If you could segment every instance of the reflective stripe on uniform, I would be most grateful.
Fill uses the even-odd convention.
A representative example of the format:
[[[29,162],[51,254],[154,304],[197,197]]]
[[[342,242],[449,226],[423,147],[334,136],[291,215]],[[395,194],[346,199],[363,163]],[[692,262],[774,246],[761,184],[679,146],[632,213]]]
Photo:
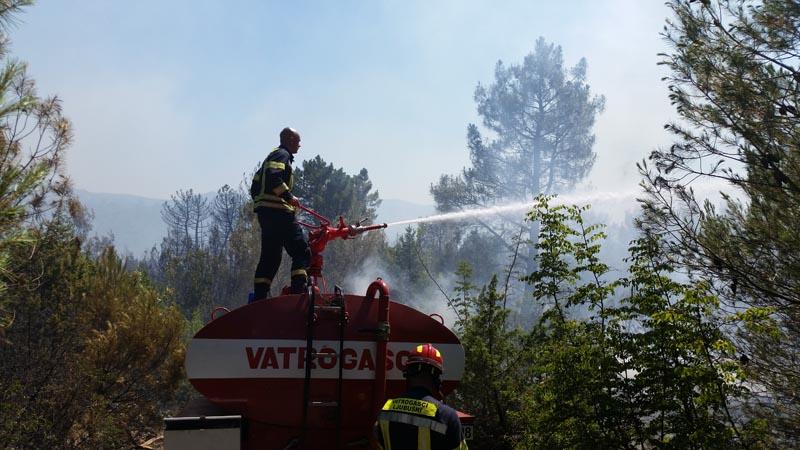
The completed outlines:
[[[389,433],[389,422],[386,420],[380,420],[380,426],[383,440],[384,448],[386,450],[392,450],[391,443]]]
[[[445,424],[429,418],[416,416],[406,413],[394,411],[381,411],[379,414],[379,420],[384,420],[392,422],[402,423],[419,427],[421,429],[423,428],[434,431],[440,434],[446,434],[448,426]]]
[[[418,427],[418,439],[417,446],[418,450],[431,450],[431,440],[430,433],[431,429],[426,427]]]
[[[261,187],[259,195],[259,197],[265,194],[266,190],[267,179],[266,174],[266,169],[267,161],[265,160],[260,170]]]
[[[280,209],[284,209],[293,212],[295,211],[295,208],[287,202],[281,197],[274,195],[265,193],[260,195],[255,199],[254,206],[256,208],[263,206],[275,208]]]
[[[276,186],[273,190],[274,194],[279,196],[290,189],[289,188],[286,184],[287,183],[281,183],[280,185]]]
[[[437,409],[436,404],[420,400],[408,398],[398,398],[396,399],[388,399],[382,409],[386,411],[392,410],[393,411],[398,411],[431,417],[435,417]]]
[[[305,269],[297,269],[292,271],[291,272],[291,277],[300,276],[307,277],[307,273]]]
[[[258,278],[254,278],[254,284],[271,284],[272,279],[261,277],[256,277]]]
[[[294,182],[294,174],[292,173],[289,178],[288,183],[284,182],[277,186],[271,191],[267,189],[268,182],[267,169],[289,170],[291,166],[287,167],[287,164],[282,162],[265,160],[261,167],[257,176],[261,181],[261,189],[259,194],[254,200],[254,210],[263,207],[286,210],[290,212],[296,212],[296,208],[292,206],[285,200],[280,195],[292,189]],[[280,150],[280,146],[273,149],[270,155]]]

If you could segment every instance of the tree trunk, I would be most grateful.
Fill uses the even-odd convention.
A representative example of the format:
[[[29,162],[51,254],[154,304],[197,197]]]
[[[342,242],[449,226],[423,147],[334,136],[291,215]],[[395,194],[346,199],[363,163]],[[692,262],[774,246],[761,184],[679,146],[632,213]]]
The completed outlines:
[[[534,147],[532,152],[533,162],[531,182],[531,198],[540,194],[541,184],[541,158],[542,138],[538,129],[534,143]],[[538,221],[531,222],[528,230],[530,243],[528,250],[528,255],[526,267],[526,276],[538,271],[538,265],[536,260],[537,252],[536,245],[538,240],[540,225]],[[531,284],[525,283],[525,299],[531,303],[531,324],[535,323],[541,315],[541,307],[532,297],[533,288]]]

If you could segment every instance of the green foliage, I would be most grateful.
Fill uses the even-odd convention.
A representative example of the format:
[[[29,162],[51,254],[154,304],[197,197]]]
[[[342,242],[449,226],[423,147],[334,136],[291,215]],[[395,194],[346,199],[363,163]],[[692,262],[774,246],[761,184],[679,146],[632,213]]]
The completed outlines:
[[[380,204],[379,192],[372,192],[372,184],[369,178],[367,170],[363,168],[357,175],[349,175],[341,168],[335,169],[332,163],[326,163],[318,154],[314,159],[303,161],[301,167],[295,168],[295,187],[293,191],[295,195],[301,198],[304,205],[309,207],[328,217],[336,218],[340,215],[357,220],[363,218],[371,221],[375,220],[376,209]]]
[[[16,312],[16,319],[7,332],[8,342],[0,347],[0,404],[5,405],[0,416],[0,446],[7,448],[133,448],[157,428],[162,414],[162,405],[169,399],[182,376],[184,319],[176,308],[169,306],[139,272],[130,272],[110,247],[96,260],[81,251],[70,224],[60,215],[43,229],[29,231],[38,241],[36,252],[14,251],[12,259],[19,269],[17,282],[9,286],[7,298]]]
[[[70,124],[61,114],[60,102],[55,98],[38,98],[33,81],[27,78],[25,65],[7,57],[7,32],[16,13],[30,1],[1,0],[0,5],[0,58],[3,62],[0,72],[0,447],[18,449],[69,448],[134,448],[159,425],[164,402],[168,401],[182,373],[184,320],[177,310],[168,306],[140,274],[130,272],[111,248],[94,257],[81,251],[80,237],[87,224],[81,205],[72,197],[69,183],[61,168],[64,154],[71,138]]]
[[[415,229],[408,226],[388,253],[391,271],[389,278],[391,282],[393,297],[410,303],[419,292],[423,292],[431,286],[431,281],[424,270],[422,258],[427,258],[429,254],[425,250],[421,241],[424,227]]]
[[[721,311],[718,298],[709,292],[707,282],[684,284],[673,280],[674,267],[659,251],[657,242],[645,237],[635,242],[631,248],[631,277],[626,283],[632,293],[625,301],[621,319],[636,322],[640,330],[630,335],[628,344],[629,370],[636,374],[631,380],[631,393],[636,415],[646,419],[641,424],[641,443],[662,448],[681,448],[758,447],[757,436],[747,436],[747,432],[755,423],[735,409],[749,396],[745,376],[730,337],[724,331],[733,318]],[[750,322],[761,322],[764,317],[758,314],[751,314]]]
[[[372,224],[376,218],[376,211],[381,202],[378,191],[374,191],[366,169],[361,169],[358,174],[352,175],[348,174],[341,168],[335,169],[333,164],[325,162],[319,155],[313,159],[303,161],[302,166],[296,169],[295,174],[296,181],[294,191],[304,205],[333,220],[337,220],[340,215],[350,224],[360,220],[365,224]],[[386,245],[382,232],[370,232],[351,240],[339,240],[329,243],[324,253],[325,263],[323,274],[328,281],[339,285],[348,290],[363,290],[367,288],[357,275],[366,267],[372,267],[382,253],[386,253]],[[367,276],[374,279],[375,274],[371,271]],[[315,223],[314,219],[308,218],[308,222]]]
[[[526,354],[521,331],[507,329],[506,322],[509,311],[503,307],[503,295],[497,291],[497,281],[496,277],[475,296],[470,295],[474,288],[468,281],[471,270],[467,264],[461,264],[459,273],[462,279],[459,289],[462,317],[457,326],[466,354],[465,372],[457,392],[456,405],[478,417],[474,432],[474,440],[469,444],[473,448],[511,448],[513,432],[510,416],[522,402],[519,393],[522,387],[518,378],[518,367]]]
[[[603,279],[610,269],[598,260],[601,240],[605,237],[599,226],[584,224],[582,214],[588,208],[562,205],[550,206],[550,197],[539,197],[529,219],[541,222],[541,230],[536,245],[539,270],[524,278],[532,284],[534,300],[543,304],[543,313],[537,326],[531,331],[528,345],[536,350],[523,374],[530,387],[517,419],[524,424],[521,439],[523,447],[572,448],[588,448],[599,445],[605,448],[627,448],[632,441],[631,418],[619,393],[625,390],[625,380],[619,376],[625,370],[616,354],[615,343],[622,338],[621,329],[608,323],[614,311],[606,303],[619,284],[619,280],[609,283]],[[580,320],[575,318],[579,313],[591,315]]]
[[[795,395],[800,388],[800,256],[800,146],[800,98],[797,93],[800,74],[795,62],[800,36],[800,4],[778,0],[724,0],[697,2],[669,1],[675,17],[665,26],[664,37],[673,46],[669,54],[663,55],[663,62],[669,69],[670,98],[682,120],[665,126],[676,138],[670,149],[651,153],[651,166],[641,165],[649,195],[642,225],[686,271],[711,283],[711,288],[731,310],[747,307],[761,308],[777,321],[777,328],[741,327],[736,347],[749,361],[747,370],[764,389],[761,405],[751,403],[772,426],[776,436],[788,447],[799,446],[800,408]],[[722,210],[699,198],[691,188],[708,179],[724,182]]]
[[[459,264],[455,274],[457,278],[454,289],[455,297],[452,301],[454,307],[461,321],[468,321],[471,315],[470,307],[474,302],[473,297],[473,293],[478,287],[472,284],[473,274],[472,266],[468,263],[462,260]],[[496,285],[496,277],[491,281]]]
[[[460,299],[467,313],[458,326],[467,354],[467,365],[458,396],[459,405],[467,411],[481,411],[475,448],[695,448],[769,448],[773,443],[767,436],[767,423],[746,414],[742,407],[753,395],[752,385],[729,332],[739,326],[774,330],[769,311],[753,308],[728,314],[705,281],[679,282],[674,278],[674,267],[660,250],[660,243],[644,236],[630,246],[630,277],[616,279],[598,256],[605,236],[600,226],[585,224],[582,215],[588,208],[553,204],[551,197],[540,197],[529,217],[542,223],[537,247],[538,271],[527,276],[535,301],[542,304],[543,313],[538,323],[528,331],[513,330],[507,323],[508,312],[496,290],[496,279],[477,296],[472,296],[468,267],[461,266]]]
[[[9,254],[17,247],[29,247],[35,242],[23,225],[27,222],[40,218],[42,213],[57,206],[67,199],[62,195],[69,190],[67,180],[62,173],[63,152],[71,138],[71,125],[61,114],[61,107],[58,98],[38,98],[33,80],[28,78],[25,64],[7,57],[9,42],[6,38],[9,28],[13,24],[16,14],[32,2],[7,0],[0,3],[0,76],[0,341],[6,327],[13,323],[15,312],[4,301],[4,292],[8,283],[13,282],[17,275]]]

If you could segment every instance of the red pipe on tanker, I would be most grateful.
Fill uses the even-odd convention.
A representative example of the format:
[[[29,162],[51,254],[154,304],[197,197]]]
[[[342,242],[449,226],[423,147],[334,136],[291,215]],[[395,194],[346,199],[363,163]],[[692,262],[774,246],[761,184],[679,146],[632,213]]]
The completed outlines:
[[[367,290],[366,299],[374,300],[375,292],[380,293],[378,309],[378,327],[376,331],[377,348],[376,363],[376,370],[374,390],[375,413],[381,409],[386,396],[386,366],[388,343],[390,333],[389,316],[389,289],[387,284],[380,278],[370,284]]]
[[[322,278],[322,270],[324,262],[322,254],[328,242],[335,239],[351,239],[363,233],[388,227],[387,223],[368,225],[361,225],[362,220],[353,225],[347,225],[341,215],[339,218],[338,223],[335,227],[331,226],[331,221],[317,212],[309,208],[302,205],[298,205],[299,209],[303,210],[316,219],[320,223],[316,225],[300,221],[297,221],[300,225],[305,227],[309,230],[308,237],[308,242],[311,253],[311,258],[310,263],[306,270],[308,274],[316,284],[316,278]]]

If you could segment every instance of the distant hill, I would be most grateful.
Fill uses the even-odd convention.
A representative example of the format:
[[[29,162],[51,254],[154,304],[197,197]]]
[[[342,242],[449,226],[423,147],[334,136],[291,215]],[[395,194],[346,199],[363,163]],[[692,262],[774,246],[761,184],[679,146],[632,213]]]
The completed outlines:
[[[165,200],[122,194],[94,193],[77,189],[76,194],[85,207],[91,211],[94,216],[92,234],[102,236],[113,234],[116,247],[122,252],[129,252],[139,258],[154,245],[159,244],[167,231],[160,214],[161,208]]]
[[[77,189],[76,193],[81,202],[94,214],[92,234],[102,236],[113,234],[116,246],[122,252],[129,252],[139,258],[153,246],[160,244],[167,231],[160,214],[162,204],[167,200],[147,198],[133,195],[101,193],[95,193]],[[435,206],[414,203],[403,200],[384,199],[378,211],[378,221],[387,223],[431,215],[435,212]],[[404,227],[389,227],[386,231],[389,241],[393,243],[397,236],[404,231]]]

